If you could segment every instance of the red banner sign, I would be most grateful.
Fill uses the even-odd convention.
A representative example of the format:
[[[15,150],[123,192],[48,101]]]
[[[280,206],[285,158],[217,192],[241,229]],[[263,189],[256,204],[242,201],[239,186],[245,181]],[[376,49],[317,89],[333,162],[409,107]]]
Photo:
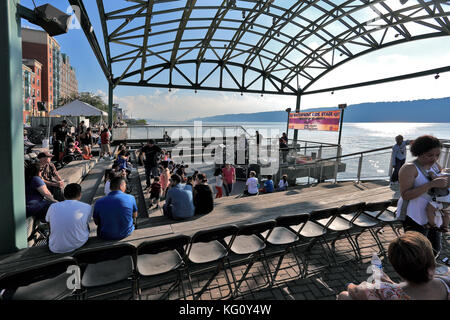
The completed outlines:
[[[340,110],[336,111],[330,111],[310,112],[290,113],[289,118],[289,129],[306,130],[329,131],[339,131],[339,128],[341,112]]]

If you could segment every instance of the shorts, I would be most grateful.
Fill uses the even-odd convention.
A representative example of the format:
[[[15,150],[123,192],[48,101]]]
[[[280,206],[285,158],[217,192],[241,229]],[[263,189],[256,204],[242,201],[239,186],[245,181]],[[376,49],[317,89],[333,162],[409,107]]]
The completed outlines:
[[[159,193],[151,193],[150,195],[150,199],[159,199],[160,195]]]
[[[110,148],[110,144],[101,144],[101,149],[102,153],[106,154],[105,153],[111,154]]]

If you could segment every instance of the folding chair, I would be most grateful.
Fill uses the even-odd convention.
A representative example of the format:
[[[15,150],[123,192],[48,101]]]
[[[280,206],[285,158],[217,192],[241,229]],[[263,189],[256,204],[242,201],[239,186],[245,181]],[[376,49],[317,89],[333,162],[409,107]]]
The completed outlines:
[[[232,253],[238,256],[247,255],[249,258],[246,269],[239,281],[237,281],[230,263],[231,273],[235,289],[232,295],[234,299],[240,291],[240,287],[243,281],[248,278],[246,276],[256,261],[261,261],[265,275],[267,279],[266,283],[252,289],[258,289],[264,287],[272,282],[270,270],[265,253],[267,237],[276,224],[276,220],[269,220],[269,221],[247,224],[240,226],[231,248]],[[231,240],[232,236],[229,236],[224,239],[228,244]],[[267,230],[266,237],[261,236],[260,233],[266,232]]]
[[[364,214],[364,210],[366,209],[366,204],[363,202],[355,204],[344,206],[338,209],[338,211],[341,217],[347,220],[359,229],[359,230],[354,237],[354,242],[356,246],[359,257],[359,261],[362,262],[362,259],[372,255],[362,256],[361,249],[372,247],[373,245],[362,247],[359,244],[358,239],[365,231],[369,231],[376,244],[381,252],[383,251],[383,247],[379,238],[374,229],[379,225],[379,221],[368,215]]]
[[[377,220],[379,223],[377,230],[375,232],[375,236],[382,232],[382,229],[387,225],[391,227],[396,236],[399,236],[399,232],[396,230],[396,226],[399,222],[396,217],[395,212],[387,209],[393,205],[395,205],[398,200],[397,199],[385,201],[380,202],[368,203],[365,208],[364,213],[369,216]],[[386,254],[386,250],[382,244],[380,239],[381,248],[380,253],[385,256]]]
[[[267,243],[273,246],[284,248],[278,255],[280,256],[276,267],[273,273],[271,285],[276,281],[276,277],[279,271],[286,268],[281,268],[282,262],[287,253],[292,253],[299,268],[299,272],[294,277],[304,277],[304,267],[305,263],[302,257],[296,253],[295,247],[298,245],[301,240],[300,235],[301,230],[308,220],[310,215],[307,213],[300,213],[300,214],[280,216],[276,218],[276,226],[270,233],[267,231],[261,235],[267,237]],[[296,232],[289,227],[301,225]],[[280,283],[286,280],[281,281],[277,281]]]
[[[61,300],[70,297],[75,292],[76,288],[71,289],[68,287],[69,279],[73,274],[67,272],[69,267],[78,265],[72,257],[65,257],[49,262],[33,266],[25,269],[4,274],[0,278],[0,300]]]
[[[167,239],[163,239],[155,241],[148,241],[139,245],[137,249],[137,287],[139,299],[141,299],[141,293],[143,286],[141,286],[141,279],[152,281],[157,280],[161,280],[163,274],[167,283],[167,279],[170,273],[176,273],[176,280],[166,293],[159,298],[162,300],[170,295],[173,290],[181,285],[184,299],[186,299],[185,289],[183,283],[183,268],[185,264],[185,255],[184,248],[190,241],[190,237],[183,235],[179,235]]]
[[[82,300],[87,298],[87,294],[90,290],[101,289],[106,286],[120,283],[127,280],[131,280],[132,297],[134,300],[136,291],[135,260],[135,255],[136,249],[133,245],[126,243],[111,245],[104,247],[95,248],[78,251],[73,256],[82,268],[82,278],[81,283],[82,289],[81,296]],[[106,291],[106,293],[101,293],[95,296],[100,296],[125,290],[123,288]]]
[[[326,236],[327,234],[327,228],[317,222],[320,220],[323,221],[328,218],[328,224],[332,223],[335,217],[337,217],[337,208],[331,208],[329,209],[324,209],[312,211],[309,215],[309,220],[303,225],[294,226],[290,227],[297,232],[299,231],[299,235],[308,241],[304,258],[304,277],[307,277],[308,273],[313,273],[317,271],[321,270],[325,267],[323,266],[315,268],[310,272],[308,268],[309,259],[309,255],[317,242],[320,244],[326,258],[328,262],[328,266],[332,266],[333,264],[330,257],[332,257],[331,251],[332,251],[327,242]]]
[[[356,246],[349,232],[354,226],[351,222],[340,217],[338,208],[333,208],[335,209],[331,209],[333,214],[327,218],[323,219],[318,219],[315,221],[327,230],[327,235],[335,235],[331,242],[331,252],[335,265],[340,265],[339,264],[349,260],[347,259],[338,263],[335,244],[337,240],[342,239],[346,239],[349,243],[351,247],[351,250],[354,254],[356,262],[360,260]],[[341,254],[348,252],[349,251],[340,251]]]
[[[235,237],[239,229],[234,225],[228,225],[230,226],[217,227],[199,231],[193,235],[186,251],[187,252],[188,262],[186,270],[188,277],[188,282],[194,300],[199,299],[203,293],[208,287],[212,281],[219,273],[222,267],[225,274],[226,281],[229,288],[229,295],[232,295],[231,283],[226,270],[225,260],[229,253]],[[203,273],[208,270],[207,264],[216,263],[217,266],[213,274],[199,292],[195,293],[192,285],[191,274],[199,273]],[[192,273],[190,269],[195,267],[194,266],[201,268]],[[232,237],[227,244],[224,240],[228,236]]]

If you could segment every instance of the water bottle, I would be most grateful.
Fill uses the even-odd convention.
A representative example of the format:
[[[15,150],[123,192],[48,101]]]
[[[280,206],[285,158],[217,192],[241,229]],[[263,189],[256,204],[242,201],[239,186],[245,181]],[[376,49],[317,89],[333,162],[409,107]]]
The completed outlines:
[[[383,273],[383,269],[382,262],[376,253],[373,253],[371,261],[372,271],[372,276],[375,283],[375,284],[379,284],[381,277],[381,276]]]

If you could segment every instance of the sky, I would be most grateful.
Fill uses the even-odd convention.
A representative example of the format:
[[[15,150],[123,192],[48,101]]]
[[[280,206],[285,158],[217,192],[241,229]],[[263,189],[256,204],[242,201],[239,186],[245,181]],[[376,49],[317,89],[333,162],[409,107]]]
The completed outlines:
[[[231,93],[215,91],[172,90],[170,92],[164,88],[145,88],[118,86],[114,91],[114,102],[124,109],[128,116],[158,121],[174,120],[178,121],[223,114],[284,110],[288,107],[295,109],[296,97],[290,96],[249,94]],[[450,36],[433,39],[422,40],[386,48],[360,57],[342,65],[318,81],[311,89],[317,89],[354,83],[431,69],[450,65]],[[450,72],[440,74],[440,78],[436,80],[433,75],[419,78],[345,90],[303,96],[301,100],[301,109],[332,107],[345,103],[349,105],[366,102],[391,101],[398,101],[450,97]],[[71,64],[75,68],[80,92],[91,92],[101,96],[107,101],[108,84],[81,28],[71,28],[67,34],[55,37],[61,47],[61,51],[69,55]],[[104,45],[101,26],[95,0],[85,0],[84,2],[94,28],[95,33],[102,49]],[[67,0],[34,0],[37,6],[49,3],[66,13],[72,13]],[[32,0],[22,0],[21,4],[29,8],[34,8]],[[22,20],[22,27],[39,28],[26,21]],[[389,0],[392,6],[398,6],[398,0]],[[103,0],[110,8],[114,0]]]

